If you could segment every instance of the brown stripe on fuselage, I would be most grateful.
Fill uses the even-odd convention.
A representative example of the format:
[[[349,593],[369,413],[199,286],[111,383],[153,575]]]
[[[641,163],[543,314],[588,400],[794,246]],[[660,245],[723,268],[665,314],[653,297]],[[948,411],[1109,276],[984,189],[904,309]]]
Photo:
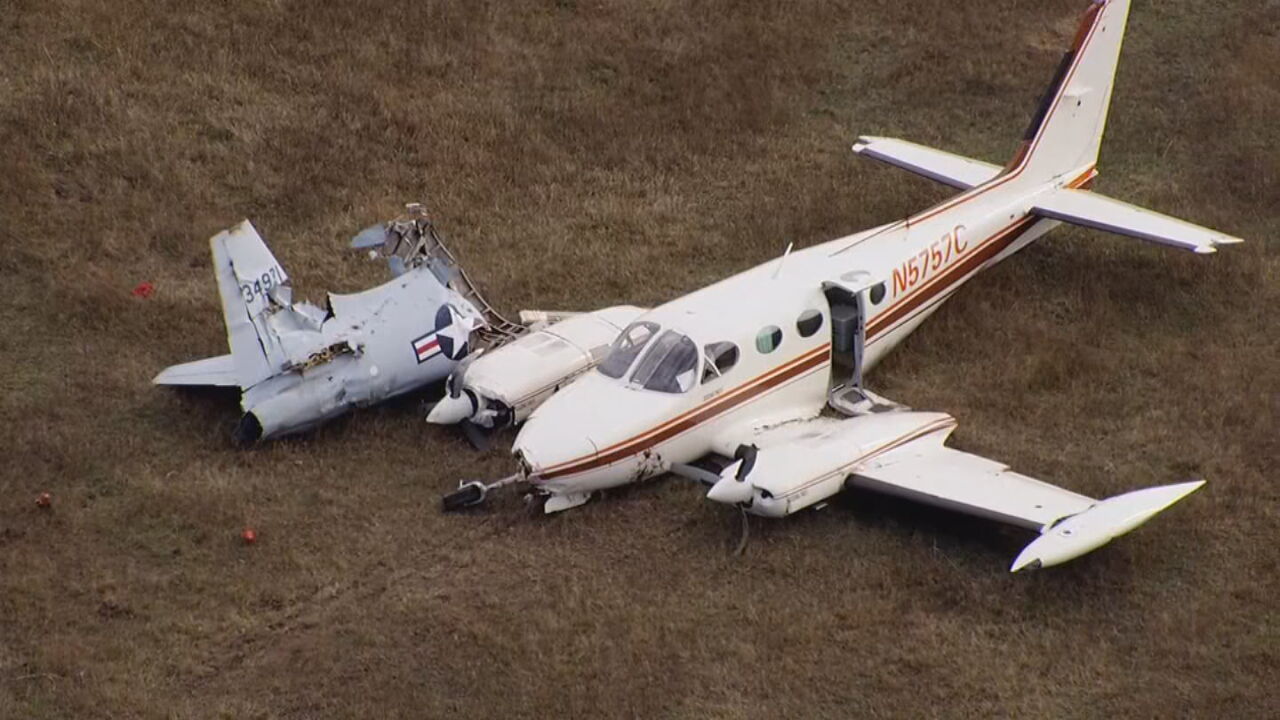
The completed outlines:
[[[969,256],[923,285],[905,298],[875,317],[868,323],[867,334],[869,340],[906,315],[948,289],[958,280],[1014,243],[1041,218],[1031,215],[1027,215],[1005,227],[980,243]],[[1091,167],[1065,186],[1075,190],[1090,185],[1097,175],[1096,169]]]
[[[699,406],[639,435],[609,446],[590,458],[577,459],[556,465],[540,473],[538,477],[544,480],[582,472],[611,464],[648,449],[736,406],[747,402],[758,395],[826,362],[830,345],[826,344],[760,376],[703,405]],[[953,288],[956,282],[1015,242],[1041,218],[1028,215],[999,231],[979,245],[970,256],[880,315],[867,326],[867,337],[871,340],[901,318]],[[1091,183],[1098,173],[1091,168],[1066,186],[1074,189]]]
[[[598,450],[596,454],[605,454],[621,447],[631,445],[699,411],[708,404],[722,404],[737,398],[739,394],[746,392],[756,383],[764,380],[771,375],[786,372],[794,366],[816,355],[825,355],[831,344],[827,343],[803,353],[727,391],[716,396],[702,405],[694,407],[639,434]],[[555,471],[584,461],[580,458],[550,466],[546,471]]]
[[[561,464],[539,474],[540,479],[548,479],[582,472],[611,464],[644,451],[664,441],[682,433],[787,382],[829,362],[829,343],[801,356],[780,372],[775,369],[744,384],[727,395],[717,398],[687,412],[642,435],[611,446],[593,457]]]
[[[1032,216],[1028,216],[1008,226],[980,246],[964,260],[951,267],[931,286],[933,291],[917,293],[879,315],[867,327],[868,340],[874,338],[889,326],[952,285],[956,279],[964,276],[990,259],[1009,246],[1039,219]]]

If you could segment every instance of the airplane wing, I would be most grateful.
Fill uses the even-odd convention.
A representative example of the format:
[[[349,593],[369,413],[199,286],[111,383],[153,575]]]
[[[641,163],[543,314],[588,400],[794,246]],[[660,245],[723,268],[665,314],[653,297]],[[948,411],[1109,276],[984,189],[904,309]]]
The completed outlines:
[[[1052,566],[1085,554],[1132,530],[1204,484],[1200,481],[1143,489],[1100,501],[1012,471],[1003,463],[950,448],[944,445],[957,423],[947,414],[890,409],[841,420],[825,417],[790,423],[756,434],[753,446],[739,447],[737,461],[722,470],[707,498],[741,506],[758,515],[783,516],[814,505],[849,487],[863,488],[1038,531],[1042,534],[1015,559],[1011,571]]]
[[[1037,201],[1031,212],[1046,218],[1129,236],[1202,254],[1213,253],[1218,245],[1240,243],[1242,239],[1085,190],[1061,189]]]
[[[855,153],[886,163],[959,189],[966,190],[984,183],[994,178],[1003,171],[999,166],[909,142],[890,138],[863,136],[852,148]]]
[[[1038,530],[1043,534],[1024,549],[1011,565],[1011,572],[1055,565],[1085,554],[1130,531],[1203,485],[1200,481],[1142,489],[1099,501],[1015,472],[1002,463],[942,446],[926,443],[919,446],[909,445],[887,454],[870,466],[860,468],[848,480],[850,486],[861,487]]]
[[[153,384],[161,385],[208,386],[239,387],[238,374],[235,359],[231,354],[219,356],[170,366],[157,375],[153,380]]]

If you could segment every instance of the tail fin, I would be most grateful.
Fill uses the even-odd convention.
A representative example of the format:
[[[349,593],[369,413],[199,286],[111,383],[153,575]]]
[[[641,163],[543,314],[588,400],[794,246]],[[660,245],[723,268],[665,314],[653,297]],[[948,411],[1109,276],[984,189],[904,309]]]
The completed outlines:
[[[290,303],[288,277],[249,221],[245,220],[235,227],[215,235],[210,242],[229,344],[239,386],[246,389],[277,373],[268,355],[268,347],[275,343],[264,343],[261,334],[265,330],[263,314],[274,306],[286,306]]]
[[[1096,163],[1109,109],[1115,74],[1130,7],[1130,0],[1092,0],[1071,48],[1064,57],[1030,124],[1019,151],[1006,170],[1009,174],[1018,173],[1036,182],[1044,182],[1060,176],[1078,177],[1091,169]]]

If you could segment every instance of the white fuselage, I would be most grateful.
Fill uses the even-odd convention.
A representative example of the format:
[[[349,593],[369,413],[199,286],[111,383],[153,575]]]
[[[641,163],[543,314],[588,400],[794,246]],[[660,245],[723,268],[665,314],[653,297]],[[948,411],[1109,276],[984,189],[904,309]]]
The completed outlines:
[[[839,359],[845,348],[833,348],[833,291],[859,299],[862,327],[860,371],[870,370],[970,278],[1020,249],[1058,224],[1028,214],[1035,197],[1058,188],[1083,186],[1097,174],[1090,166],[1043,184],[1028,185],[1016,169],[907,220],[789,254],[657,307],[636,319],[658,328],[619,378],[593,370],[548,399],[530,418],[513,444],[530,480],[550,494],[580,494],[621,485],[667,471],[674,463],[689,463],[712,452],[732,456],[738,440],[758,428],[820,414],[832,387],[848,379]],[[693,368],[656,391],[635,380],[660,335],[667,330],[686,338],[699,348]],[[708,368],[710,354],[730,343],[736,348],[736,360],[720,374]]]

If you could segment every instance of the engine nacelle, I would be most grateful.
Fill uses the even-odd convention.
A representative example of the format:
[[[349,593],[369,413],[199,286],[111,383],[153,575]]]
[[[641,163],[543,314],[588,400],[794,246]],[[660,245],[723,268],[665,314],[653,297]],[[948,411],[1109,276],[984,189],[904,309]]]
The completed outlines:
[[[588,313],[577,314],[526,334],[503,346],[475,357],[449,379],[447,395],[429,412],[428,421],[439,424],[450,424],[468,420],[482,427],[495,429],[521,423],[544,401],[562,387],[603,360],[613,342],[621,331],[645,310],[631,306],[616,306]]]
[[[300,382],[292,374],[277,377],[267,381],[278,389],[260,393],[250,392],[241,400],[245,411],[233,435],[236,444],[245,446],[271,438],[304,431],[345,412],[353,406],[350,396],[342,383],[318,377],[304,377]]]

